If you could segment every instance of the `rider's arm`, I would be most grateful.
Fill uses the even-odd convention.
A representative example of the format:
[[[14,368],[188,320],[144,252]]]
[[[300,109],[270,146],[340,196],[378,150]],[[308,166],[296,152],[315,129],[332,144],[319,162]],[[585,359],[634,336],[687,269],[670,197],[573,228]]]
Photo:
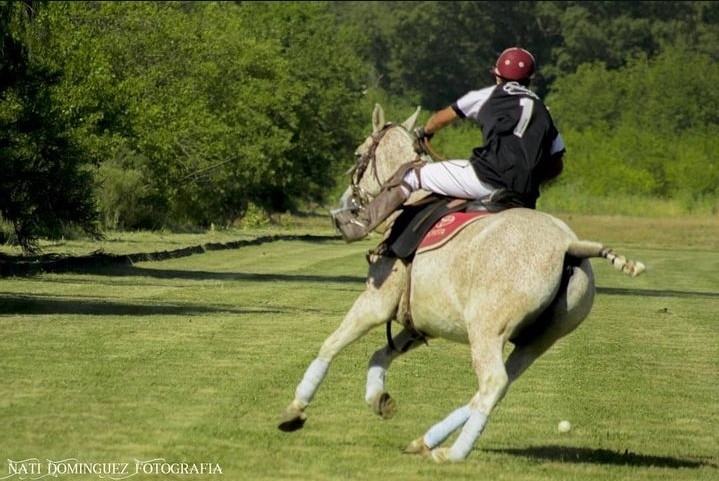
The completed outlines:
[[[434,113],[428,120],[424,129],[427,134],[434,134],[439,130],[450,124],[459,118],[452,105]]]
[[[559,176],[563,170],[564,166],[563,157],[564,151],[557,153],[550,156],[544,175],[544,178],[541,182],[542,184],[547,183],[553,180]]]

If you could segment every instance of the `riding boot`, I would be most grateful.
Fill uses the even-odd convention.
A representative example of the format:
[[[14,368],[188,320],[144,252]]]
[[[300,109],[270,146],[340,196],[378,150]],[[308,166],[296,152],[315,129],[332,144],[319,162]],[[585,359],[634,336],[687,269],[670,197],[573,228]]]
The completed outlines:
[[[362,210],[356,213],[348,211],[342,211],[335,216],[335,225],[340,231],[344,240],[348,242],[358,241],[367,235],[384,221],[398,208],[403,204],[407,197],[401,186],[397,185],[383,190]]]

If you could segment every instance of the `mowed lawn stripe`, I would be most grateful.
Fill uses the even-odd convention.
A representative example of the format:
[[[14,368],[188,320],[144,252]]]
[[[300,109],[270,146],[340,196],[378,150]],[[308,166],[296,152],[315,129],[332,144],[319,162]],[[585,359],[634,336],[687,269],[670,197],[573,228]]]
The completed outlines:
[[[705,266],[717,262],[712,253],[637,249],[627,254],[654,266],[645,276],[630,280],[600,261],[595,268],[599,288],[594,311],[580,329],[556,345],[511,388],[466,464],[439,466],[401,452],[403,446],[465,401],[477,390],[467,347],[437,339],[397,360],[388,375],[388,388],[399,404],[396,417],[382,422],[363,402],[365,372],[370,355],[386,341],[380,327],[339,355],[308,413],[308,425],[299,433],[285,434],[275,429],[278,417],[324,339],[335,329],[363,287],[367,266],[364,256],[374,240],[349,245],[333,240],[319,242],[284,241],[181,258],[84,272],[6,279],[2,292],[0,354],[6,389],[0,403],[5,435],[0,438],[0,451],[7,459],[75,457],[86,460],[122,461],[160,457],[175,461],[217,462],[225,472],[222,479],[285,480],[377,479],[386,476],[409,480],[462,479],[552,480],[561,479],[627,479],[708,480],[717,477],[717,366],[715,274]],[[565,436],[556,431],[558,421],[567,418],[575,427]]]

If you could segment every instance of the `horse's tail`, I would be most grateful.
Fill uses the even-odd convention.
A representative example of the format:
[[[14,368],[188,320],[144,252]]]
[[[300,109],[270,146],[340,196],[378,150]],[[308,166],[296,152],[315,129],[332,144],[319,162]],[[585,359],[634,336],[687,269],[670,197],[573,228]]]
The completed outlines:
[[[612,249],[597,242],[582,240],[576,240],[571,243],[567,249],[567,253],[572,256],[583,259],[586,258],[595,258],[599,257],[607,259],[615,268],[633,277],[637,276],[644,272],[646,268],[642,262],[628,259],[621,255],[614,253]]]

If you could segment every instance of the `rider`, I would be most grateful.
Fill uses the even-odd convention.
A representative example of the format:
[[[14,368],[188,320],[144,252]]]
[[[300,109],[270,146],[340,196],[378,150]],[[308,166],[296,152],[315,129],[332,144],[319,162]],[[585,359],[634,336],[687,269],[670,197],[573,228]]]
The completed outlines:
[[[502,52],[491,71],[496,79],[496,85],[470,91],[449,106],[434,113],[423,127],[416,128],[415,132],[420,148],[438,131],[460,118],[470,118],[482,127],[484,144],[474,149],[469,160],[450,160],[419,165],[415,162],[409,162],[400,167],[393,177],[386,182],[381,191],[366,207],[358,212],[343,211],[336,215],[335,222],[345,241],[352,242],[361,239],[387,219],[415,191],[421,188],[444,196],[468,199],[490,199],[501,192],[512,196],[515,205],[535,209],[540,185],[558,176],[562,170],[565,146],[548,110],[541,99],[528,88],[535,69],[535,60],[531,53],[520,47],[511,47]]]

